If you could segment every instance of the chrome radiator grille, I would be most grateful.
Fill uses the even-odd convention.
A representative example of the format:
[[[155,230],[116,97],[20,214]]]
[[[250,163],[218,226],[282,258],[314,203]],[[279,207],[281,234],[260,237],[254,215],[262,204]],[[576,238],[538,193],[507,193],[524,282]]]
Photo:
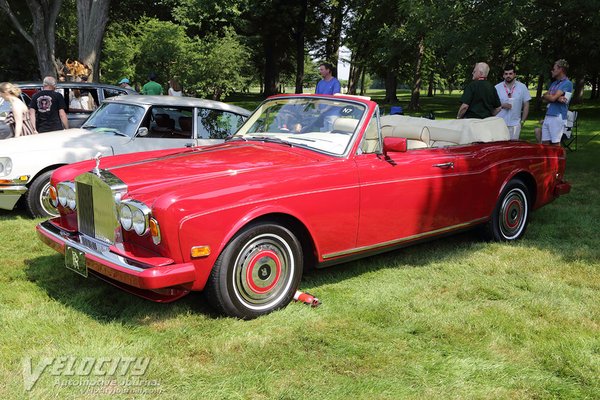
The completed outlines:
[[[105,170],[101,170],[99,176],[92,173],[87,173],[80,175],[75,179],[77,200],[78,228],[79,232],[86,235],[114,245],[116,233],[120,226],[118,220],[115,199],[115,193],[125,191],[126,187],[123,182],[110,172]]]
[[[95,237],[94,222],[94,205],[92,193],[92,186],[81,182],[77,182],[76,187],[78,219],[78,231],[92,237]]]

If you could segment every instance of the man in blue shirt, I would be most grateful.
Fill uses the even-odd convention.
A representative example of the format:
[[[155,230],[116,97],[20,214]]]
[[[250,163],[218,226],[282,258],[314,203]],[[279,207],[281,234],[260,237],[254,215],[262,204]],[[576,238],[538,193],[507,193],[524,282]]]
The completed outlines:
[[[319,67],[319,73],[322,78],[317,84],[315,94],[327,94],[331,95],[341,92],[341,85],[338,79],[333,76],[333,68],[332,64],[328,63],[322,63]]]
[[[560,143],[567,117],[568,103],[573,91],[573,85],[566,75],[568,67],[567,60],[560,59],[555,62],[551,71],[551,75],[554,80],[551,84],[548,91],[542,95],[542,100],[548,103],[548,107],[542,127],[542,144],[560,145]]]

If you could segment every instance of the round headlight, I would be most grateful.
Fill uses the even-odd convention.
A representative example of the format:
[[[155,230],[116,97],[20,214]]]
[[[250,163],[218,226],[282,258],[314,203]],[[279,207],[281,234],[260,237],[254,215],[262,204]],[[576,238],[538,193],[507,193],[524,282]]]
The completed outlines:
[[[132,211],[128,205],[124,204],[120,207],[119,212],[119,219],[121,224],[123,228],[124,229],[128,231],[132,229],[133,223],[133,215]]]
[[[6,176],[11,174],[12,170],[12,161],[10,158],[6,157],[0,157],[0,176]]]
[[[59,183],[58,188],[58,201],[61,206],[66,207],[67,205],[67,193],[68,191],[66,186],[64,185],[60,185]]]
[[[77,209],[76,208],[76,196],[74,190],[73,190],[70,188],[68,188],[67,193],[67,207],[73,210]]]
[[[67,208],[74,210],[76,209],[76,196],[74,183],[69,181],[65,181],[67,182],[62,182],[58,184],[56,189],[57,191],[58,202],[62,207]]]
[[[147,230],[148,226],[147,225],[146,217],[142,211],[143,210],[137,209],[133,212],[133,228],[137,234],[141,236],[145,234]]]

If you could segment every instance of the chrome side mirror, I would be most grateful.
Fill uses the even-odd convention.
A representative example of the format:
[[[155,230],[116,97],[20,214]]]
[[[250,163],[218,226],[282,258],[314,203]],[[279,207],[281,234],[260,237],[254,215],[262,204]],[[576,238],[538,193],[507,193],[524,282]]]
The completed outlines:
[[[136,136],[143,137],[147,136],[149,132],[147,127],[140,127],[137,132]]]

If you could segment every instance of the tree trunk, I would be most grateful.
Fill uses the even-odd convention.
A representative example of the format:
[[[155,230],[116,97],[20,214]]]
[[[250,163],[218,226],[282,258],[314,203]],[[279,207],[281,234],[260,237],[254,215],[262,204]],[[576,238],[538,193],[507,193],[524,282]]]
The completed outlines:
[[[6,13],[13,24],[16,28],[33,47],[36,54],[41,77],[50,76],[56,77],[58,63],[55,57],[55,27],[58,14],[62,4],[62,0],[25,0],[32,17],[31,35],[27,32],[12,11],[7,0],[0,0],[0,8]]]
[[[540,74],[538,77],[538,82],[536,94],[535,110],[537,111],[541,111],[542,109],[542,96],[544,85],[544,75]]]
[[[344,11],[344,2],[339,0],[334,7],[331,14],[331,24],[330,22],[325,47],[325,53],[326,61],[330,62],[335,67],[335,75],[337,78],[337,66],[339,55],[339,50],[341,39],[342,27]]]
[[[389,103],[395,103],[399,101],[396,94],[397,88],[397,77],[396,72],[389,67],[386,72],[385,81],[385,88],[386,94],[384,102]]]
[[[308,0],[303,0],[301,3],[301,8],[300,13],[297,19],[296,40],[296,74],[295,93],[299,94],[303,93],[304,69],[305,36],[306,16],[308,5]]]
[[[273,43],[271,43],[269,38],[265,38],[264,47],[265,60],[264,73],[264,95],[267,97],[278,93],[277,89],[278,87],[279,76],[279,72],[277,67],[278,61],[275,56],[275,51]]]
[[[573,92],[572,98],[570,103],[573,104],[581,104],[583,101],[583,96],[585,84],[585,77],[583,76],[576,76],[575,81],[574,94]]]
[[[435,82],[434,77],[434,73],[432,70],[429,75],[428,90],[427,98],[428,97],[433,97],[434,95],[434,88]]]
[[[361,79],[361,86],[360,84],[361,89],[360,91],[360,95],[365,95],[366,90],[365,86],[365,82],[366,68],[362,68]]]
[[[424,41],[424,36],[420,36],[419,43],[417,49],[417,54],[415,66],[415,70],[414,79],[410,102],[408,108],[411,111],[415,111],[420,109],[419,100],[420,96],[420,92],[422,81],[422,66],[424,55],[425,50]]]
[[[353,63],[350,67],[349,75],[348,84],[347,94],[351,94],[354,95],[357,93],[357,89],[359,85],[359,82],[361,74],[361,67],[359,66],[355,63]]]
[[[363,73],[364,67],[361,61],[361,50],[362,49],[358,48],[352,52],[350,63],[350,68],[348,82],[348,87],[347,94],[356,95],[362,73]]]
[[[592,88],[590,96],[591,101],[592,100],[598,98],[598,94],[599,74],[595,74],[595,75],[592,80]]]
[[[106,25],[108,21],[108,13],[110,0],[77,0],[78,30],[78,52],[80,61],[92,69],[92,81],[99,81],[99,68],[100,56]]]

